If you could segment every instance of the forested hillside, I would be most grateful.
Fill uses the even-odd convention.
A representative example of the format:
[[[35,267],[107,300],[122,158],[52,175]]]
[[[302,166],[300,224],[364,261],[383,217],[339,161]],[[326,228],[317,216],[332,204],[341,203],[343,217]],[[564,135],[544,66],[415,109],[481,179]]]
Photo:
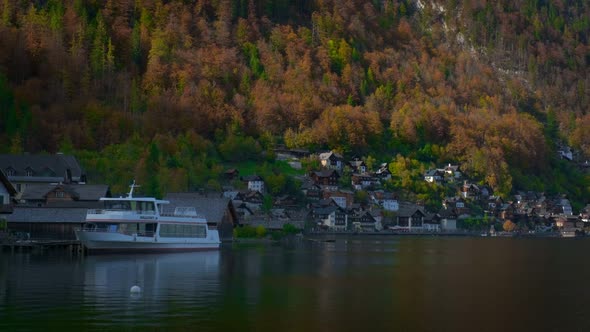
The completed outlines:
[[[379,0],[236,0],[105,0],[0,0],[0,150],[16,152],[62,151],[75,153],[95,178],[121,188],[134,176],[149,183],[150,191],[192,190],[202,186],[217,188],[225,166],[241,162],[271,160],[274,144],[317,150],[333,149],[348,155],[370,156],[378,162],[396,162],[401,179],[412,165],[428,166],[432,163],[459,162],[467,175],[491,186],[496,192],[507,196],[514,188],[565,193],[579,203],[587,203],[590,180],[574,164],[559,160],[556,152],[562,142],[590,156],[590,2],[583,0]]]

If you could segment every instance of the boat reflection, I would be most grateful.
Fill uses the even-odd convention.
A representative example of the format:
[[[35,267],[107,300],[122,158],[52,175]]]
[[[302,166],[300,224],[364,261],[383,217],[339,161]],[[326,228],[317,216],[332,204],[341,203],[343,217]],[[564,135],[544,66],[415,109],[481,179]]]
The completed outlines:
[[[148,255],[126,255],[92,256],[86,257],[84,264],[84,295],[88,302],[99,303],[111,303],[117,299],[134,299],[141,298],[145,301],[156,301],[181,298],[194,300],[217,292],[219,284],[219,270],[220,254],[217,250],[209,252],[200,252]],[[142,292],[130,294],[130,289],[134,286],[139,286]]]

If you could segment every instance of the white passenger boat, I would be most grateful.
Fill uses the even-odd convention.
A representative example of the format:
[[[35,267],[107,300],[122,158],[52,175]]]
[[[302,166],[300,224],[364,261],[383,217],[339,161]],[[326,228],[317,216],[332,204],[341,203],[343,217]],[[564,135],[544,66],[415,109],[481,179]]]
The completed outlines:
[[[84,227],[76,231],[76,236],[83,245],[92,252],[97,251],[114,251],[125,252],[148,251],[178,251],[211,250],[218,249],[220,244],[219,234],[216,227],[208,225],[205,218],[197,214],[193,207],[176,208],[172,214],[163,213],[163,207],[168,201],[156,199],[152,197],[133,197],[133,191],[136,185],[132,183],[130,191],[127,197],[113,198],[100,198],[104,205],[102,209],[88,210]]]

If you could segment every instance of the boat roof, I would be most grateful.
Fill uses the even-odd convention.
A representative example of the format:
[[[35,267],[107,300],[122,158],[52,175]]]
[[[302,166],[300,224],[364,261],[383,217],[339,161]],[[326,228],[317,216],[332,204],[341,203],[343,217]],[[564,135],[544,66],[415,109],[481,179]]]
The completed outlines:
[[[151,197],[128,197],[108,198],[104,197],[99,199],[101,200],[99,201],[141,201],[154,202],[157,204],[168,204],[171,203],[167,200],[159,200],[155,198]]]

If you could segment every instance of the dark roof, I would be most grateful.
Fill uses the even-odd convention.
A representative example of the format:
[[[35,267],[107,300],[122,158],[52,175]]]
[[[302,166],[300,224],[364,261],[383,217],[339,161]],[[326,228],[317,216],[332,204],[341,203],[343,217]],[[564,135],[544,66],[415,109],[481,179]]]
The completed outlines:
[[[328,215],[335,211],[341,209],[337,206],[329,206],[327,207],[322,207],[313,209],[313,213],[316,215]]]
[[[85,201],[97,201],[102,197],[106,197],[110,196],[109,185],[97,185],[75,184],[30,184],[26,186],[21,198],[25,200],[44,200],[46,195],[50,192],[59,187],[61,187],[67,192],[74,193],[78,200]]]
[[[6,189],[6,190],[9,194],[14,196],[17,192],[13,185],[12,184],[8,179],[2,170],[1,168],[0,171],[0,183],[2,183]]]
[[[256,175],[251,175],[243,177],[242,176],[242,180],[245,181],[249,182],[252,181],[263,181],[263,180],[260,176]]]
[[[56,223],[81,223],[85,222],[87,210],[86,208],[46,208],[24,207],[15,206],[12,214],[8,214],[6,218],[8,222],[18,222],[41,223],[51,222]]]
[[[72,181],[78,182],[85,181],[85,173],[74,156],[61,154],[51,155],[34,155],[24,154],[20,155],[0,154],[0,169],[6,172],[7,169],[13,169],[16,175],[7,177],[13,181],[42,181],[53,182],[62,181],[66,176],[67,170],[71,171]],[[31,169],[33,172],[33,176],[26,176],[26,169]]]
[[[409,204],[411,205],[402,204],[404,205],[401,205],[397,213],[398,216],[403,217],[409,217],[413,216],[416,212],[420,212],[423,216],[427,216],[422,206],[415,205]]]
[[[336,176],[339,176],[338,172],[335,170],[324,170],[320,171],[315,171],[312,173],[319,177],[329,177],[333,175],[335,173]]]
[[[198,213],[204,216],[209,223],[217,223],[221,222],[230,202],[229,198],[215,196],[207,196],[197,193],[169,193],[163,199],[170,201],[170,204],[164,205],[164,212],[174,212],[175,207],[194,207]]]

